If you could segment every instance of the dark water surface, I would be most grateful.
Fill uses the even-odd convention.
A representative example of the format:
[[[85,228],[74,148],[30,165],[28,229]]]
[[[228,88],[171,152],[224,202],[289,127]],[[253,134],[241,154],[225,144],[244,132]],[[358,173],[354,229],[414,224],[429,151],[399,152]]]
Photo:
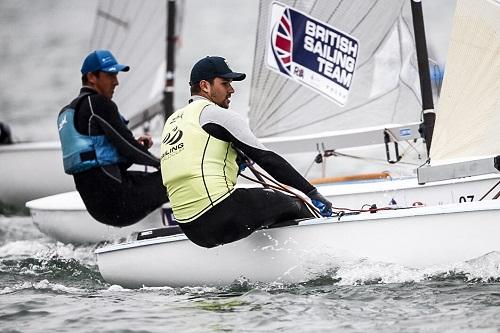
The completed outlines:
[[[500,253],[491,253],[474,260],[449,267],[418,270],[360,260],[340,267],[320,278],[301,284],[288,285],[278,284],[254,284],[242,280],[223,287],[192,286],[181,288],[145,288],[132,290],[105,283],[98,272],[93,253],[94,246],[78,247],[51,242],[36,230],[28,217],[0,217],[0,331],[5,332],[268,332],[458,332],[498,332],[500,327],[500,276]]]

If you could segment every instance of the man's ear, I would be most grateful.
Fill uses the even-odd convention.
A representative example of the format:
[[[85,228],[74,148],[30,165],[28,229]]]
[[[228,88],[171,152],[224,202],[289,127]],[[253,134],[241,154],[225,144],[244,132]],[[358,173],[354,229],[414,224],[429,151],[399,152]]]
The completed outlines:
[[[96,83],[97,77],[94,73],[90,72],[86,74],[87,76],[87,78],[88,82],[94,85]]]
[[[199,84],[201,91],[207,94],[209,94],[211,90],[210,84],[211,83],[205,80],[201,80]]]

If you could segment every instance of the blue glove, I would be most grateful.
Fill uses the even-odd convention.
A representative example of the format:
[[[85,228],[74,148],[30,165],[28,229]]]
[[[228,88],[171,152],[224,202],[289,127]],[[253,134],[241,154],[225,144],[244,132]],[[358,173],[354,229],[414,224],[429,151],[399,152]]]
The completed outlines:
[[[319,211],[322,216],[327,217],[332,216],[332,203],[329,201],[322,195],[318,192],[316,188],[314,190],[310,191],[307,195],[311,200],[313,204]]]
[[[239,164],[239,173],[242,173],[246,168],[248,166],[246,162],[243,162]]]

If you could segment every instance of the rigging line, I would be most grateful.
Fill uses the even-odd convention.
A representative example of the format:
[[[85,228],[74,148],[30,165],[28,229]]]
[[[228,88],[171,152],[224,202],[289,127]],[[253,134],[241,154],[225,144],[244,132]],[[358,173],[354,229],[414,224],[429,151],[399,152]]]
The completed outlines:
[[[265,187],[284,192],[289,194],[297,198],[305,204],[313,213],[317,218],[321,217],[321,215],[315,206],[314,206],[305,199],[296,193],[288,189],[281,184],[267,177],[263,174],[258,171],[252,166],[248,166],[252,171],[257,178],[261,178],[264,177],[270,181],[275,184],[271,184],[262,179],[263,180],[254,179],[250,177],[243,174],[239,175],[248,180],[259,184]]]
[[[259,174],[264,178],[273,183],[271,184],[264,182],[266,184],[270,187],[293,195],[300,199],[309,207],[314,209],[314,211],[318,213],[317,208],[310,204],[307,200],[296,193],[290,190],[283,185],[271,178],[255,169],[254,171]],[[360,209],[356,209],[341,207],[336,207],[332,206],[332,209],[343,211],[360,212],[358,213],[365,212],[374,212],[386,210],[397,210],[417,208],[415,206],[399,207],[384,207],[378,208]],[[244,178],[248,180],[253,181],[262,185],[261,182],[245,175],[239,174]]]
[[[307,178],[307,176],[310,171],[312,167],[316,162],[316,156],[312,161],[308,168],[306,170],[304,174],[304,178]]]
[[[331,155],[333,156],[337,155],[337,156],[350,158],[360,160],[366,161],[379,162],[383,164],[387,164],[387,160],[383,159],[359,156],[345,153],[340,153],[342,152],[335,151],[335,155]],[[399,161],[398,164],[402,164],[410,166],[414,166],[418,165],[417,163],[413,163],[401,161]],[[330,157],[331,156],[326,156],[326,158]]]
[[[409,145],[408,146],[402,154],[401,156],[403,156],[408,150],[408,149],[412,148],[418,154],[420,154],[420,152],[413,146],[409,140],[398,140],[394,135],[389,129],[385,129],[385,132],[392,138],[394,142],[405,142]]]
[[[500,181],[498,181],[495,185],[488,190],[486,194],[485,194],[478,200],[481,201],[495,189],[500,183]],[[494,199],[496,199],[496,198],[498,194],[494,196]]]
[[[277,189],[291,194],[296,197],[304,203],[307,207],[312,208],[313,213],[318,217],[322,216],[321,215],[318,210],[316,213],[316,208],[303,198],[296,193],[293,192],[286,188],[281,184],[262,173],[257,170],[257,169],[253,167],[253,161],[243,152],[240,149],[236,148],[235,149],[237,152],[244,160],[248,167],[258,180],[256,182],[262,185],[267,188],[269,187],[273,188],[272,184],[267,184],[264,178],[266,178],[280,188]],[[247,179],[255,181],[248,177],[240,173],[240,175]]]

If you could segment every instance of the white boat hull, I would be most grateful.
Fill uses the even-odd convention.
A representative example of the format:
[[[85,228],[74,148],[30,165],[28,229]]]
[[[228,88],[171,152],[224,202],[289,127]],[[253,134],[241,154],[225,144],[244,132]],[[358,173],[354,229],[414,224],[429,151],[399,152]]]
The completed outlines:
[[[22,207],[29,200],[63,192],[74,190],[75,186],[72,178],[64,173],[62,161],[60,143],[55,142],[26,143],[22,143],[0,146],[0,201],[6,204]]]
[[[115,241],[123,238],[127,238],[131,233],[150,228],[158,228],[164,226],[162,219],[162,210],[158,209],[136,224],[126,227],[121,228],[108,226],[97,221],[88,213],[78,192],[74,191],[51,196],[27,202],[26,205],[30,210],[34,225],[43,233],[55,240],[64,243],[80,244],[89,243],[95,243],[107,241]]]
[[[398,207],[406,207],[421,204],[428,206],[479,200],[490,188],[500,180],[500,175],[485,175],[487,176],[465,178],[460,180],[438,182],[425,185],[418,185],[416,178],[397,180],[388,180],[343,184],[327,184],[318,186],[320,191],[338,208],[366,209],[374,203],[379,207],[387,207],[392,200]],[[31,201],[25,204],[30,210],[34,223],[40,231],[57,241],[76,244],[87,243],[95,243],[103,241],[110,241],[125,237],[136,231],[163,226],[161,209],[150,215],[143,221],[133,226],[122,228],[109,227],[98,222],[89,215],[82,200],[76,191],[55,195]],[[488,197],[494,195],[497,191],[493,191]]]
[[[106,246],[95,251],[100,272],[106,282],[132,288],[147,286],[227,285],[242,277],[254,282],[277,282],[296,283],[309,280],[338,267],[340,262],[356,258],[364,258],[374,261],[398,264],[414,268],[455,263],[478,257],[490,252],[500,250],[500,201],[492,200],[470,203],[452,204],[434,207],[425,207],[391,211],[380,211],[374,214],[366,213],[353,216],[345,216],[339,221],[335,218],[309,220],[296,226],[261,230],[240,241],[210,249],[198,247],[181,234]]]

